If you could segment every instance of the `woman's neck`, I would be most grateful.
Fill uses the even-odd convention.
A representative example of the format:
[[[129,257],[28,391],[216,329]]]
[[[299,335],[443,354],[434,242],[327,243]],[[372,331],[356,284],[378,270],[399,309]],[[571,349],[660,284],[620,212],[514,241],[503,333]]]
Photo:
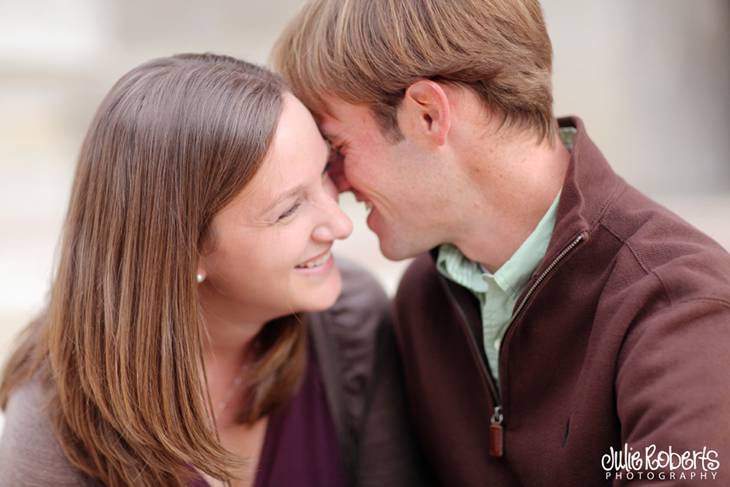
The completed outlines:
[[[203,345],[203,356],[207,385],[217,429],[225,428],[236,423],[236,409],[234,405],[241,403],[246,373],[246,350],[264,325],[263,318],[255,319],[247,310],[226,301],[203,283],[199,289],[200,303],[208,336]]]
[[[250,342],[257,335],[268,319],[252,310],[221,295],[206,281],[200,285],[199,292],[202,314],[207,328],[208,338],[204,351],[206,356],[214,357],[226,363],[240,364],[243,353]]]

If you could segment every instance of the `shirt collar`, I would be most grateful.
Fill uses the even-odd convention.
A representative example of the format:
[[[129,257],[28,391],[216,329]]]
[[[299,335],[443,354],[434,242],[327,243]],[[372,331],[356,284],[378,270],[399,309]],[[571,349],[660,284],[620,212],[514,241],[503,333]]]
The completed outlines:
[[[440,245],[436,262],[436,266],[439,272],[447,278],[475,292],[483,293],[487,291],[488,287],[487,281],[491,281],[501,288],[505,293],[520,294],[526,285],[532,274],[544,257],[551,238],[560,197],[559,193],[534,230],[511,257],[493,274],[487,271],[479,264],[472,261],[462,254],[458,248],[451,244]]]

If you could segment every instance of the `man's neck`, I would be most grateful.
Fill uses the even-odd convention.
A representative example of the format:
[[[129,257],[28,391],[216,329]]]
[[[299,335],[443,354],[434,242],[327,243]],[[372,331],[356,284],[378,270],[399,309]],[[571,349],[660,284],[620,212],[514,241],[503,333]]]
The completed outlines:
[[[485,151],[472,151],[475,156],[467,164],[484,170],[474,171],[460,201],[462,207],[458,214],[463,217],[457,226],[458,232],[452,237],[452,242],[470,260],[481,263],[489,272],[496,272],[517,250],[535,229],[561,190],[571,155],[556,136],[552,145],[545,141],[537,145],[532,141],[519,139],[494,145],[484,144]]]

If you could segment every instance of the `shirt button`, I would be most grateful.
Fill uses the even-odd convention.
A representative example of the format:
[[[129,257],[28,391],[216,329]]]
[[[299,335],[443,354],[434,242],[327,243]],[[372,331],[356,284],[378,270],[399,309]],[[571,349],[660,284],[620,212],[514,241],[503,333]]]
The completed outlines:
[[[501,342],[501,338],[496,338],[493,343],[494,344],[494,348],[498,350],[500,348]]]

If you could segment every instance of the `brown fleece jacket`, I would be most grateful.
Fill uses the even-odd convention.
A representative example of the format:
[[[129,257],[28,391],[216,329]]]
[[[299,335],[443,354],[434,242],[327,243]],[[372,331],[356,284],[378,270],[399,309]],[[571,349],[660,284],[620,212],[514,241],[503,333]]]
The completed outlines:
[[[546,254],[516,306],[500,350],[500,386],[498,391],[487,371],[481,344],[481,323],[477,300],[469,291],[441,277],[434,265],[434,253],[417,257],[404,276],[395,300],[396,329],[412,414],[420,440],[442,484],[449,487],[622,485],[633,478],[631,485],[652,485],[663,476],[662,486],[695,485],[730,485],[730,256],[718,244],[617,177],[587,135],[580,119],[561,119],[561,125],[578,128],[570,165],[562,191],[554,233]],[[630,473],[612,465],[611,448],[618,452],[626,445],[640,456],[643,465],[633,464]],[[675,453],[687,452],[695,459],[679,468],[655,465],[670,448]]]

